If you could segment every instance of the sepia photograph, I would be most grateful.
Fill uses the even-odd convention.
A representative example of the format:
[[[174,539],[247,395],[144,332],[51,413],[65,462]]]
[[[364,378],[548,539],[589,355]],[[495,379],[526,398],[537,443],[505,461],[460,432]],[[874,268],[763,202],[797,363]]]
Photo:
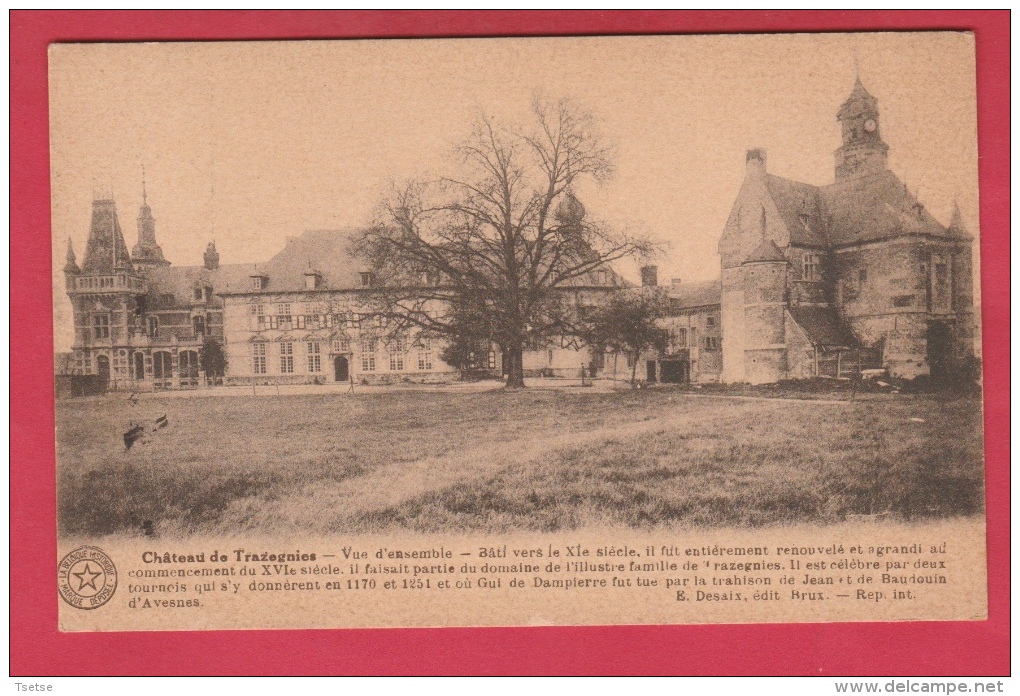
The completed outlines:
[[[58,576],[61,631],[932,620],[983,620],[987,613],[975,35],[965,32],[877,33],[172,43],[54,43],[49,49]]]

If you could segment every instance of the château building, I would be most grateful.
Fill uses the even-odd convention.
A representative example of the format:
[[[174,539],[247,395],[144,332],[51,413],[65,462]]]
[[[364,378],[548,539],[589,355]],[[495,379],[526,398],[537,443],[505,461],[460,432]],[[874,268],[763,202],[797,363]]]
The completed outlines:
[[[720,239],[721,279],[713,293],[710,286],[694,300],[678,297],[673,313],[721,317],[721,381],[762,383],[819,376],[848,377],[860,369],[883,368],[896,377],[938,376],[975,354],[971,237],[965,229],[957,206],[947,226],[936,219],[887,166],[888,145],[883,141],[877,101],[858,80],[835,116],[841,127],[841,145],[835,152],[834,183],[816,186],[770,174],[764,149],[748,150],[745,176]],[[681,353],[670,374],[662,364],[662,378],[692,373],[693,358]],[[715,346],[715,340],[703,333],[701,350]]]
[[[642,268],[642,289],[634,289],[609,268],[598,269],[564,290],[580,311],[604,301],[610,294],[654,288],[665,304],[669,349],[647,357],[637,373],[649,382],[764,382],[821,376],[846,377],[866,368],[885,368],[893,376],[937,375],[975,354],[971,242],[957,207],[947,226],[938,221],[887,166],[889,146],[883,141],[878,103],[858,80],[836,115],[843,141],[835,153],[834,182],[817,186],[770,174],[765,149],[748,150],[745,176],[720,238],[721,278],[715,282],[659,285],[655,266]],[[137,244],[128,253],[113,200],[94,200],[88,243],[80,267],[69,243],[64,274],[73,309],[75,338],[69,359],[75,373],[100,375],[114,388],[141,389],[197,386],[212,381],[234,384],[274,384],[446,378],[459,372],[441,360],[442,343],[419,334],[394,332],[373,300],[379,291],[371,269],[351,253],[353,230],[310,231],[288,240],[282,251],[260,264],[222,264],[213,242],[208,243],[201,266],[174,266],[163,256],[143,185]],[[619,357],[593,354],[571,336],[530,345],[523,358],[526,375],[579,376],[581,371],[628,379],[633,365],[620,365]],[[480,346],[469,368],[499,376],[503,357],[490,346]],[[585,207],[568,192],[555,210],[561,224],[580,223]]]

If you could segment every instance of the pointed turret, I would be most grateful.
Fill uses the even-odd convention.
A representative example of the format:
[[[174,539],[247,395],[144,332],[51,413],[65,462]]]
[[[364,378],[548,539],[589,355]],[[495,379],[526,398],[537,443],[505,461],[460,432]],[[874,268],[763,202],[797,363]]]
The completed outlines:
[[[215,242],[209,242],[203,255],[204,267],[208,270],[217,270],[219,266],[219,262],[220,256],[216,249]]]
[[[74,274],[81,274],[81,269],[77,266],[76,257],[70,237],[68,239],[66,258],[65,268],[63,269],[65,273]]]
[[[955,236],[969,237],[963,220],[961,211],[957,200],[954,199],[950,223],[947,229]]]
[[[787,259],[773,240],[767,239],[760,244],[749,256],[743,263],[745,264],[756,263],[770,263],[775,262],[788,263]]]
[[[143,203],[140,209],[137,221],[138,229],[138,242],[132,250],[132,259],[136,265],[144,267],[159,266],[165,266],[171,263],[164,258],[161,248],[156,241],[155,228],[155,221],[150,208],[147,203],[147,194],[143,168]]]
[[[81,269],[85,275],[100,275],[111,274],[116,270],[134,271],[119,223],[115,203],[112,199],[93,200],[93,207],[90,233]]]

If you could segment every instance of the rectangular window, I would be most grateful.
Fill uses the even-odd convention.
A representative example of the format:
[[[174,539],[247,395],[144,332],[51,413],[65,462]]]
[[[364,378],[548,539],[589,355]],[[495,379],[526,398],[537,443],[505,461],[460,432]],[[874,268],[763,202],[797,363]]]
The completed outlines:
[[[946,262],[940,259],[934,266],[935,276],[935,286],[936,290],[935,299],[936,308],[941,309],[948,309],[951,305],[951,300],[949,274],[948,266]]]
[[[418,355],[418,370],[422,371],[431,370],[432,368],[432,357],[430,353],[424,352],[420,352]]]
[[[308,370],[311,373],[317,373],[321,372],[321,355],[320,344],[317,342],[307,342]]]
[[[714,351],[719,349],[719,337],[713,336],[706,336],[704,339],[706,351]]]
[[[293,328],[293,319],[291,315],[291,304],[277,304],[278,325],[280,330],[289,330]]]
[[[296,315],[296,328],[301,329],[306,328],[306,315]]]
[[[251,289],[256,291],[261,290],[264,288],[263,278],[258,276],[251,277]]]
[[[391,352],[389,356],[389,367],[390,371],[402,371],[404,368],[403,357],[402,353]]]
[[[194,299],[197,301],[201,301],[203,298],[203,289],[201,288],[195,288],[194,291]]]
[[[107,314],[95,314],[93,318],[94,337],[97,339],[110,338],[110,316]]]
[[[206,320],[204,316],[194,316],[192,317],[194,333],[196,337],[204,336],[206,332]]]
[[[716,317],[713,315],[707,315],[706,318],[706,326],[707,326],[711,327],[716,325]]]
[[[386,315],[376,315],[376,326],[379,328],[384,328],[388,325],[388,321]]]
[[[361,283],[362,287],[372,287],[374,284],[374,273],[370,272],[360,272]]]
[[[688,345],[687,328],[676,328],[674,334],[675,347],[680,348],[687,348]]]
[[[490,351],[488,359],[488,369],[496,369],[496,355],[495,351]]]
[[[819,255],[811,253],[806,253],[803,258],[803,280],[814,281],[819,280]]]
[[[289,374],[294,372],[293,342],[280,342],[280,372],[283,374]]]
[[[376,370],[376,358],[375,354],[376,348],[376,341],[373,339],[362,341],[361,346],[362,371],[371,372]]]
[[[254,374],[265,374],[267,370],[266,355],[266,343],[252,343],[253,361],[253,370]]]
[[[344,354],[350,353],[350,345],[349,341],[345,340],[334,340],[332,344],[333,349],[333,353]]]
[[[279,325],[278,322],[279,317],[274,315],[270,315],[265,317],[266,323],[267,328],[272,329],[277,329]]]

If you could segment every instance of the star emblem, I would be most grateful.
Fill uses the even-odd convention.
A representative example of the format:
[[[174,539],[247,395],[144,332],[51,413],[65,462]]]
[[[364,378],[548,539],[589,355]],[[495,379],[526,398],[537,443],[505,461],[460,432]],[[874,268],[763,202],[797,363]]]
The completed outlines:
[[[79,585],[78,590],[80,591],[86,587],[90,587],[94,590],[98,590],[95,583],[97,577],[103,576],[103,572],[92,572],[89,565],[87,562],[83,571],[71,574],[79,579]]]

